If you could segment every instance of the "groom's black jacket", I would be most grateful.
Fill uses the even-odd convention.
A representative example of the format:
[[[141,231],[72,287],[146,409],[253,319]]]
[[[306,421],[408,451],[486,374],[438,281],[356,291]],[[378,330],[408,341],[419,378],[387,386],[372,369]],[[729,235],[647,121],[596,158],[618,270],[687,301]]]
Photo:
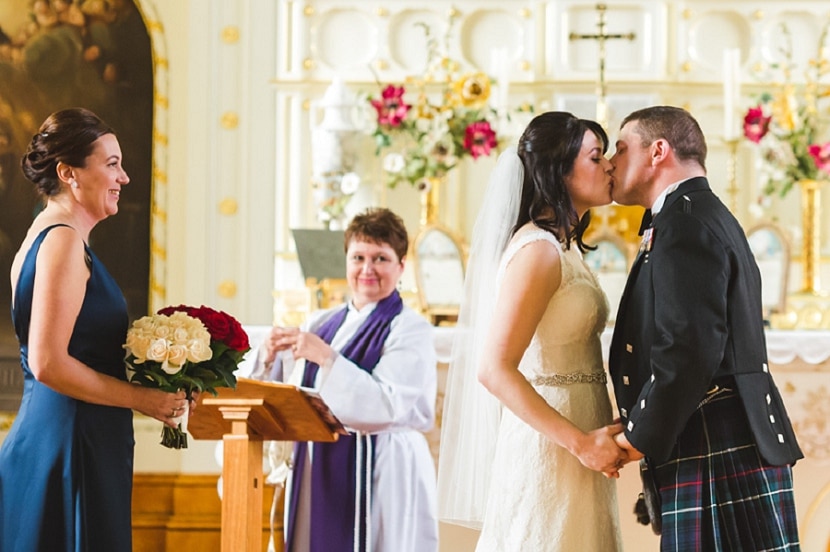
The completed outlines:
[[[760,273],[742,227],[711,190],[705,177],[689,179],[667,197],[662,210],[654,217],[650,244],[642,248],[632,268],[619,306],[610,353],[609,366],[618,406],[628,439],[638,450],[659,463],[669,458],[678,438],[698,404],[716,384],[734,381],[762,458],[772,465],[792,464],[802,456],[781,398],[768,369],[762,313]]]

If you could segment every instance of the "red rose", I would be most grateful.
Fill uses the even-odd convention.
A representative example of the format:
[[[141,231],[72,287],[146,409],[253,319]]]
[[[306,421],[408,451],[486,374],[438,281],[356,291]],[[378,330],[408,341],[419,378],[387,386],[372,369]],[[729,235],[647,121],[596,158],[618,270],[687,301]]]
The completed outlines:
[[[158,314],[169,316],[174,312],[180,311],[201,321],[209,332],[212,341],[218,341],[222,342],[231,349],[244,353],[250,349],[249,337],[239,322],[232,316],[222,311],[218,311],[203,305],[198,308],[182,305],[165,307],[159,310]]]
[[[157,313],[161,315],[169,316],[176,312],[184,312],[190,316],[193,316],[191,312],[192,308],[185,305],[179,305],[177,306],[170,306],[160,309]]]
[[[230,331],[230,326],[227,315],[205,306],[201,306],[194,314],[204,324],[211,336],[211,339],[219,341],[225,341]]]
[[[250,350],[250,345],[248,336],[238,321],[232,317],[228,316],[230,324],[230,330],[229,335],[225,342],[228,347],[237,351],[244,352]]]

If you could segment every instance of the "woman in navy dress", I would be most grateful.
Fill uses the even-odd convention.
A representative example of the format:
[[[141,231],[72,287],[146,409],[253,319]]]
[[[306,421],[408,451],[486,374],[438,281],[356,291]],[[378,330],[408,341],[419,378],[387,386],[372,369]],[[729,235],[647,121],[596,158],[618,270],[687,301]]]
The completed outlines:
[[[131,503],[133,452],[132,408],[175,427],[173,419],[185,409],[185,392],[169,393],[126,383],[123,345],[128,325],[126,304],[119,287],[87,245],[90,232],[99,221],[117,213],[120,190],[130,181],[121,164],[121,150],[114,132],[91,111],[69,108],[50,115],[33,138],[22,160],[23,171],[45,200],[45,209],[35,218],[13,262],[11,273],[13,321],[20,346],[24,388],[20,410],[0,450],[0,552],[131,551]]]

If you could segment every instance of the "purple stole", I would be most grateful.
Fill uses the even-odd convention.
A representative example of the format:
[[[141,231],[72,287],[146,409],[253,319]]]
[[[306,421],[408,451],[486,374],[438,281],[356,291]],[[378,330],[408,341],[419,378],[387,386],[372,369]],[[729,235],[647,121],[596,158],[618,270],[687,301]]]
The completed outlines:
[[[359,550],[365,551],[366,520],[372,513],[366,510],[366,480],[373,475],[364,473],[362,486],[359,490],[356,483],[357,435],[351,434],[331,443],[315,443],[313,461],[311,467],[311,525],[310,552],[354,552],[355,502],[360,497],[360,512],[359,518],[361,538]],[[371,374],[379,360],[393,320],[404,308],[398,292],[394,291],[391,295],[381,300],[353,337],[339,353],[353,362]],[[295,445],[293,465],[292,492],[288,502],[289,514],[285,550],[290,552],[294,543],[296,512],[299,502],[300,488],[308,451],[308,442],[299,442]],[[314,332],[329,344],[344,321],[348,310],[348,305],[335,313]],[[303,386],[312,387],[319,368],[318,364],[307,361],[302,382]],[[366,450],[370,448],[364,444],[361,448],[364,455],[360,465],[367,466]]]

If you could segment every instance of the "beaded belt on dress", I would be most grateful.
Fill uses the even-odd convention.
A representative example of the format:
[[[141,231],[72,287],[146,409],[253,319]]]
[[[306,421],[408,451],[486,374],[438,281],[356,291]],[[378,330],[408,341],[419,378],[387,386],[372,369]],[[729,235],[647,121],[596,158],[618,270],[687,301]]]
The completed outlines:
[[[579,383],[596,383],[607,384],[607,377],[605,372],[598,372],[589,374],[582,373],[564,374],[557,374],[545,376],[537,376],[529,380],[532,385],[537,386],[558,386],[569,385]]]

